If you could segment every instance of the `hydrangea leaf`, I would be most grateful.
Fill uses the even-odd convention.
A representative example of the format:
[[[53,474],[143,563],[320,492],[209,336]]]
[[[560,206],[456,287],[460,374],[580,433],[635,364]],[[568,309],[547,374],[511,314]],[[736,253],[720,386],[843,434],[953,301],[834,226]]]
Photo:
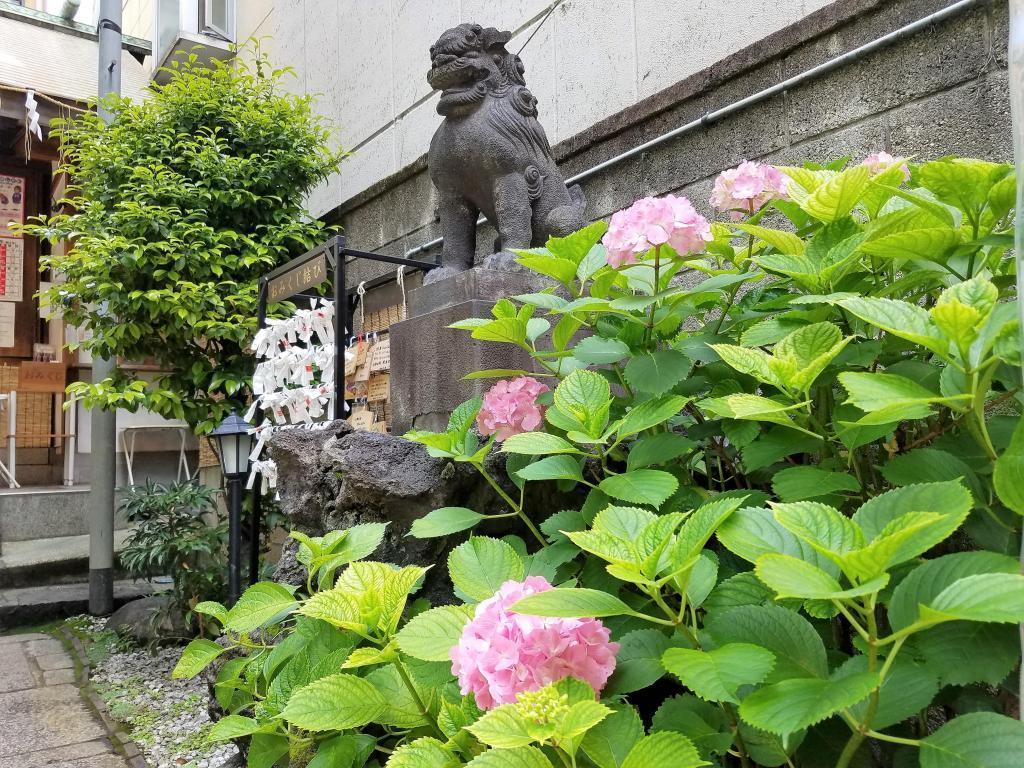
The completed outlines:
[[[573,349],[573,356],[585,363],[603,365],[619,362],[630,354],[630,349],[628,345],[619,339],[609,338],[598,336],[590,336],[581,340]]]
[[[241,595],[236,603],[227,613],[225,627],[234,632],[247,633],[279,621],[292,612],[299,604],[290,590],[280,584],[272,582],[260,582],[251,586]]]
[[[210,640],[199,638],[195,638],[187,645],[172,672],[172,679],[191,678],[198,674],[222,653],[228,649]]]
[[[963,715],[948,722],[920,743],[921,768],[976,768],[981,765],[987,768],[1017,768],[1024,750],[1024,723],[995,713],[987,712],[976,712]]]
[[[687,376],[694,362],[680,351],[672,349],[666,349],[647,354],[634,356],[626,365],[624,373],[627,381],[637,391],[657,396],[666,393]]]
[[[453,768],[460,763],[452,753],[447,750],[442,742],[430,737],[424,737],[402,745],[398,747],[388,760],[386,768]]]
[[[933,324],[927,310],[915,304],[894,299],[860,296],[839,301],[840,306],[870,324],[878,327],[893,335],[924,347],[941,356],[947,356],[949,348],[949,342]]]
[[[372,670],[364,679],[373,686],[386,705],[383,711],[378,714],[372,719],[378,723],[399,728],[414,728],[428,724],[422,712],[420,706],[403,680],[393,663]]]
[[[665,668],[676,676],[699,697],[708,701],[738,703],[737,690],[743,685],[752,685],[762,682],[774,666],[775,656],[765,648],[747,643],[729,643],[710,651],[680,648],[668,649],[662,659]]]
[[[652,733],[660,731],[674,731],[686,735],[694,744],[703,758],[708,759],[713,755],[723,755],[733,743],[733,737],[724,713],[720,707],[697,698],[691,694],[681,694],[665,700],[652,717],[651,728]]]
[[[930,603],[950,585],[968,576],[990,573],[1014,574],[1019,572],[1019,564],[1015,558],[993,552],[977,551],[948,554],[928,561],[918,566],[906,576],[894,590],[888,605],[888,619],[893,630],[900,630],[914,623],[918,617],[918,606]]]
[[[787,405],[768,398],[752,394],[734,394],[721,397],[702,400],[697,405],[704,410],[714,415],[728,418],[767,422],[773,423],[813,435],[813,433],[796,424],[786,413],[805,406],[805,402]]]
[[[605,696],[630,693],[649,687],[666,674],[661,659],[667,649],[681,643],[658,629],[639,629],[625,634],[619,639],[620,648],[616,656],[616,667],[603,692]]]
[[[607,424],[611,398],[610,383],[598,373],[588,370],[577,370],[570,373],[557,387],[554,394],[554,404],[557,409],[583,427],[585,432],[591,436],[599,436]]]
[[[396,636],[399,648],[406,654],[425,661],[448,661],[450,649],[457,643],[470,616],[467,610],[460,606],[440,606],[416,615],[403,626]]]
[[[600,768],[621,768],[630,750],[644,735],[643,725],[635,709],[631,706],[620,706],[584,735],[581,746],[588,758]]]
[[[728,344],[712,344],[708,346],[714,350],[721,360],[737,371],[783,390],[786,384],[771,367],[772,357],[761,349],[754,349]]]
[[[525,746],[512,749],[491,749],[484,752],[473,759],[467,764],[472,768],[552,768],[551,763],[541,750],[532,746]]]
[[[423,517],[413,521],[408,535],[417,538],[430,538],[444,536],[471,528],[487,517],[465,507],[443,507],[432,511]]]
[[[996,492],[1000,500],[1009,508],[1020,515],[1024,515],[1024,418],[1019,419],[1008,447],[996,460],[993,475],[993,481]]]
[[[926,624],[957,620],[1002,623],[1024,623],[1024,575],[997,573],[968,576],[955,582],[945,589],[929,604],[920,606],[920,622]]]
[[[622,768],[651,768],[649,766],[670,765],[674,768],[700,768],[698,767],[711,764],[702,758],[691,741],[681,734],[673,731],[661,731],[641,738],[632,748],[622,764]]]
[[[520,600],[509,609],[516,613],[540,616],[569,618],[614,616],[634,613],[628,605],[612,594],[600,590],[577,588],[579,589],[557,588],[530,595]]]
[[[864,699],[879,685],[879,675],[873,672],[865,672],[834,680],[804,678],[784,680],[778,683],[764,687],[747,696],[740,705],[740,714],[744,721],[757,728],[784,736],[811,726]]]
[[[621,474],[607,477],[597,486],[608,495],[628,502],[647,504],[657,507],[664,503],[678,489],[678,480],[670,473],[658,470],[646,469],[639,469]]]
[[[581,452],[578,448],[563,438],[553,434],[533,431],[513,435],[504,441],[501,448],[503,453],[513,453],[533,455],[568,454],[577,454]]]
[[[805,198],[801,199],[794,198],[803,210],[815,218],[825,222],[834,222],[850,213],[867,188],[870,180],[870,170],[865,166],[860,165],[852,167],[825,180]]]
[[[375,685],[360,677],[344,673],[321,678],[293,692],[282,714],[285,720],[297,727],[311,731],[339,730],[360,727],[373,721],[386,711],[388,704]]]
[[[888,574],[882,574],[854,587],[843,589],[838,582],[826,573],[812,564],[791,556],[782,554],[767,554],[757,560],[755,571],[759,579],[773,589],[779,598],[795,598],[815,600],[826,600],[845,599],[878,592],[885,587],[889,579]]]
[[[473,600],[482,601],[492,596],[505,581],[512,580],[521,580],[524,573],[524,565],[522,560],[509,543],[487,537],[472,537],[451,552],[448,559],[449,574],[455,587]]]
[[[620,439],[660,425],[679,414],[690,400],[680,396],[668,396],[646,401],[634,406],[626,415],[618,429],[617,434]]]
[[[209,734],[209,740],[214,741],[227,741],[256,733],[261,728],[261,724],[253,718],[235,714],[231,714],[223,717],[214,724]]]
[[[770,683],[791,678],[811,677],[824,678],[828,672],[825,648],[820,636],[809,622],[796,612],[774,604],[770,605],[748,605],[708,614],[705,627],[712,638],[718,645],[748,642],[750,638],[757,638],[758,645],[775,654],[775,666],[766,681]]]
[[[579,481],[583,479],[579,461],[571,456],[564,454],[552,455],[529,464],[518,470],[516,474],[521,480],[530,481],[559,480],[570,480]]]
[[[843,472],[825,470],[812,466],[803,465],[788,467],[776,473],[772,479],[772,487],[778,497],[785,502],[795,502],[843,492],[858,492],[861,486],[854,476]]]
[[[939,678],[933,670],[909,657],[901,655],[895,660],[880,688],[877,708],[874,717],[869,725],[877,730],[892,726],[928,708],[939,689]],[[861,654],[849,659],[833,673],[832,679],[840,679],[868,671],[867,658]],[[851,707],[851,713],[862,722],[866,716],[869,702],[864,699]]]
[[[663,432],[645,436],[633,443],[630,448],[627,460],[627,470],[634,470],[669,462],[696,448],[698,444],[694,441],[681,434],[670,432]]]
[[[827,535],[829,531],[810,528],[799,536],[790,531],[769,510],[748,507],[737,510],[721,523],[717,530],[718,541],[734,554],[754,564],[761,556],[772,553],[787,554],[813,564],[833,577],[838,577],[840,569],[825,553],[819,553],[816,548],[827,551],[835,540],[815,537],[819,535]],[[815,504],[814,502],[798,502],[793,505],[776,505],[788,508],[798,505],[805,506]]]
[[[790,255],[800,255],[804,253],[805,247],[804,241],[793,232],[772,229],[748,223],[737,223],[732,226],[741,231],[753,235],[774,248],[780,253]]]

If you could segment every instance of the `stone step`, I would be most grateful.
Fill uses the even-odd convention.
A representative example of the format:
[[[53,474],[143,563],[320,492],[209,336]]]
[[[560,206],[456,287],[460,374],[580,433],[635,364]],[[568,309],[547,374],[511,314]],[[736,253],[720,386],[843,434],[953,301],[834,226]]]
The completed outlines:
[[[61,537],[88,534],[89,486],[75,486],[69,487],[49,486],[45,487],[25,487],[18,489],[5,489],[0,492],[0,547],[9,542],[26,541],[56,536]]]
[[[5,542],[0,551],[0,589],[23,587],[37,587],[56,584],[65,584],[88,580],[89,535],[64,536]],[[120,552],[131,529],[124,528],[114,531],[114,552]]]
[[[21,626],[37,624],[88,612],[89,592],[88,581],[66,584],[5,589],[0,589],[0,632]],[[115,608],[137,598],[152,594],[154,585],[144,581],[119,580],[114,582],[114,600]],[[164,589],[168,585],[157,585]]]

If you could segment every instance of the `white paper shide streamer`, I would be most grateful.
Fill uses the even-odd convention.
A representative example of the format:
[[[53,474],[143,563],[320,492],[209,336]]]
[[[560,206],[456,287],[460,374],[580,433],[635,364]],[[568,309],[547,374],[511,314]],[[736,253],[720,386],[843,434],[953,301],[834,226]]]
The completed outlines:
[[[266,442],[276,431],[286,429],[323,429],[330,421],[323,421],[333,413],[335,395],[334,366],[334,304],[326,300],[314,300],[310,309],[299,309],[289,318],[267,320],[266,327],[258,331],[251,347],[258,360],[253,380],[254,400],[244,419],[251,421],[258,410],[264,411],[267,418],[250,432],[257,438],[250,457],[252,461],[247,488],[253,488],[256,474],[263,475],[263,491],[277,486],[277,468],[273,460],[262,458]]]
[[[38,103],[35,98],[34,91],[30,89],[26,91],[25,107],[27,128],[28,132],[36,136],[39,141],[43,141],[43,135],[40,124],[40,115],[38,111]]]

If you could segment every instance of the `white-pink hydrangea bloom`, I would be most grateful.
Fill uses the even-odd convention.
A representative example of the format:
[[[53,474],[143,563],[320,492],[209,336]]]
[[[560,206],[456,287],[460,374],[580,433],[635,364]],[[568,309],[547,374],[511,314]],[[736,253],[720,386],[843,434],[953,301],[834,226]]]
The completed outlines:
[[[586,682],[599,694],[615,667],[619,643],[609,642],[610,631],[597,619],[544,618],[513,613],[508,609],[524,597],[551,589],[552,585],[544,577],[532,576],[522,582],[506,581],[494,596],[476,606],[474,617],[465,627],[458,644],[451,649],[452,673],[457,676],[463,694],[474,693],[477,705],[486,710],[515,701],[519,693],[537,690],[569,676]]]
[[[910,171],[904,159],[895,157],[884,151],[868,154],[860,165],[868,166],[871,175],[876,175],[884,171],[897,164],[901,166],[905,182],[910,180]]]
[[[537,398],[541,393],[549,391],[549,387],[532,377],[523,376],[508,380],[498,381],[483,397],[481,408],[477,416],[477,425],[481,434],[485,436],[495,434],[498,441],[503,441],[516,434],[535,430],[543,422],[544,408],[536,403]]]
[[[616,212],[611,218],[609,228],[602,241],[606,249],[606,259],[611,266],[617,268],[625,264],[632,264],[653,247],[668,244],[680,255],[703,252],[706,242],[712,239],[709,222],[696,211],[688,198],[667,195],[661,198],[649,197],[636,201],[631,207]]]
[[[710,200],[711,205],[720,211],[729,212],[733,219],[738,219],[755,212],[763,205],[773,199],[787,199],[788,177],[773,166],[751,161],[745,161],[735,168],[724,171],[716,178]]]

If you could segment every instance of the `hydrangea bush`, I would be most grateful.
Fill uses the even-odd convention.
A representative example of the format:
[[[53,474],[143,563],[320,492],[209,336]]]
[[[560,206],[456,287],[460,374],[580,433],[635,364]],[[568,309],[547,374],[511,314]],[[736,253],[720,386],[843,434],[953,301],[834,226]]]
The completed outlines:
[[[491,316],[456,323],[478,340],[517,345],[535,360],[535,370],[476,371],[471,378],[497,380],[485,395],[456,409],[445,432],[409,432],[431,455],[475,466],[503,500],[495,509],[439,508],[414,524],[411,536],[454,538],[447,569],[460,604],[432,607],[410,597],[426,569],[367,562],[384,530],[370,524],[312,539],[295,533],[310,576],[304,592],[269,583],[253,586],[230,611],[214,603],[198,606],[221,621],[228,642],[193,641],[177,672],[193,675],[231,646],[217,679],[218,698],[230,713],[214,730],[218,738],[251,737],[249,765],[523,768],[622,768],[719,766],[1009,768],[1024,754],[1017,690],[1024,583],[1017,557],[1024,504],[1021,350],[1011,249],[1015,179],[1009,166],[959,157],[920,163],[879,152],[861,162],[777,168],[747,161],[716,180],[711,205],[725,221],[711,222],[683,197],[648,199],[543,248],[517,252],[520,264],[553,279],[547,291],[499,300]],[[529,509],[524,487],[551,482],[579,503],[564,509]],[[491,536],[511,521],[521,523],[521,535]],[[489,455],[504,457],[504,476],[495,475]]]

